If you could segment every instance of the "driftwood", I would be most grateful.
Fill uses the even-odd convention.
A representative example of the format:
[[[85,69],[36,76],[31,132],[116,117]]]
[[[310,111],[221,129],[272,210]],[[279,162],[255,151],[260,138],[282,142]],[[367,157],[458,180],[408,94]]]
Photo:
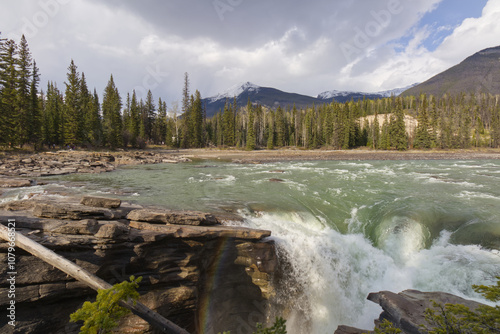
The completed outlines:
[[[28,252],[57,268],[76,279],[84,283],[95,290],[108,289],[112,287],[109,283],[92,274],[68,260],[20,233],[16,232],[15,240],[16,246]],[[150,309],[140,302],[126,301],[121,301],[120,305],[129,309],[135,314],[143,319],[164,333],[177,334],[190,334],[188,332],[162,316]],[[0,237],[8,242],[9,239],[8,235],[9,229],[0,223]]]

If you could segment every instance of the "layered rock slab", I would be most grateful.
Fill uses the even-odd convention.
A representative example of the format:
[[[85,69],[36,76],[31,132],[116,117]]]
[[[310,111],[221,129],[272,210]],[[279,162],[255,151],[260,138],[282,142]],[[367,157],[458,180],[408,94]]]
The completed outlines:
[[[82,205],[77,200],[45,201],[39,199],[7,203],[0,208],[0,222],[5,223],[7,219],[15,219],[18,232],[24,234],[112,284],[125,280],[131,275],[144,277],[139,290],[142,302],[192,333],[204,333],[208,327],[216,333],[226,330],[238,331],[238,319],[248,319],[257,313],[261,315],[260,323],[266,321],[264,309],[268,298],[273,295],[272,277],[278,263],[273,243],[265,240],[270,231],[256,231],[240,227],[158,224],[133,221],[123,218],[133,210],[127,203],[112,209]],[[78,333],[79,325],[69,323],[69,314],[79,308],[84,301],[95,298],[94,292],[36,257],[18,249],[16,263],[18,291],[17,330],[24,333]],[[123,320],[119,331],[123,333],[151,333],[151,327],[140,318],[131,315]],[[7,273],[3,266],[0,270],[0,287],[4,291]],[[6,261],[7,244],[0,241],[0,260]],[[8,304],[8,297],[0,293],[0,308]],[[8,329],[0,323],[0,332]]]

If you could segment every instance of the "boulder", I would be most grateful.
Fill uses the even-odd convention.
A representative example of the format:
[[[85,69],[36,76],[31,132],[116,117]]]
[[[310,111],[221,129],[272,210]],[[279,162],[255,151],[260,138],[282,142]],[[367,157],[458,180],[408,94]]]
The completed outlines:
[[[90,219],[112,220],[113,219],[121,218],[118,213],[105,208],[93,208],[82,205],[74,204],[63,204],[39,203],[34,206],[33,213],[36,217],[42,218],[65,219],[77,220]]]
[[[421,326],[430,326],[425,319],[424,313],[427,308],[433,308],[433,301],[442,305],[449,304],[462,304],[473,310],[482,304],[473,301],[467,300],[457,296],[448,293],[438,292],[422,292],[415,290],[406,290],[398,294],[387,291],[369,294],[368,300],[378,303],[384,310],[379,319],[381,321],[387,319],[405,332],[411,334],[418,334],[423,333]]]
[[[29,187],[32,185],[32,181],[28,179],[14,178],[0,178],[0,187],[5,188],[27,187]]]
[[[184,225],[203,226],[215,225],[219,223],[214,215],[196,211],[173,210],[161,209],[141,209],[137,210],[133,210],[128,214],[127,219],[134,221],[146,222],[150,223],[163,224]]]
[[[56,233],[64,234],[85,235],[94,235],[98,231],[100,231],[99,226],[97,220],[93,219],[85,219],[87,220],[75,221],[71,221],[66,223],[51,230],[51,232]]]
[[[382,306],[383,311],[380,316],[375,322],[377,324],[385,320],[389,321],[402,330],[405,334],[418,334],[427,333],[421,326],[432,327],[426,320],[424,313],[427,308],[434,308],[433,303],[435,302],[442,305],[449,304],[461,304],[466,306],[473,310],[482,305],[482,304],[447,293],[441,292],[422,292],[415,290],[406,290],[399,293],[395,293],[388,291],[383,291],[375,293],[370,293],[367,299]],[[339,326],[334,334],[354,334],[372,332],[345,326]]]
[[[87,206],[94,207],[112,208],[116,208],[120,207],[121,203],[121,199],[111,198],[102,197],[88,196],[84,196],[81,201],[80,204]]]

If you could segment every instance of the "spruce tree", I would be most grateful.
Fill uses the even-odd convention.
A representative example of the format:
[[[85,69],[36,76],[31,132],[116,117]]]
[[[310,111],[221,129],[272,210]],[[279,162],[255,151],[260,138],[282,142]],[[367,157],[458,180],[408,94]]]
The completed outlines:
[[[196,89],[195,95],[191,100],[191,106],[189,112],[189,118],[191,133],[190,140],[191,138],[190,147],[194,147],[198,148],[202,147],[203,141],[203,110],[200,92]]]
[[[390,127],[390,131],[389,129],[391,140],[392,146],[399,150],[406,150],[408,147],[408,140],[406,132],[406,127],[404,119],[404,114],[402,106],[402,101],[399,97],[396,102],[396,108],[394,116],[391,120]]]
[[[130,105],[130,117],[128,127],[129,125],[129,131],[131,135],[131,144],[134,148],[136,146],[140,135],[141,120],[140,117],[140,110],[135,90],[134,90],[132,94]]]
[[[18,82],[17,57],[18,49],[16,43],[12,40],[8,40],[1,45],[0,54],[0,85],[2,88],[0,98],[1,111],[0,118],[0,139],[3,144],[7,144],[12,147],[18,143],[16,132],[16,126],[18,123],[18,115],[16,106],[18,101]]]
[[[68,145],[71,144],[80,144],[83,140],[83,133],[82,131],[84,118],[81,103],[81,90],[80,76],[77,70],[77,67],[72,59],[70,65],[68,68],[67,78],[64,102],[63,136],[64,140],[64,144]]]
[[[35,149],[39,148],[41,137],[42,122],[41,107],[41,102],[38,96],[38,85],[40,80],[38,72],[39,70],[36,65],[36,61],[33,62],[32,75],[30,89],[30,103],[28,113],[29,117],[28,132],[28,141],[33,144]]]
[[[30,132],[34,131],[34,124],[30,114],[30,110],[32,105],[31,100],[31,84],[33,60],[24,34],[21,38],[20,44],[18,49],[17,72],[17,92],[15,130],[18,143],[22,145],[28,142],[31,136]]]
[[[427,98],[425,94],[421,94],[421,103],[417,119],[418,121],[418,125],[416,129],[415,141],[414,142],[414,147],[418,149],[426,149],[431,148],[432,144],[432,140],[431,136],[429,132],[429,128],[428,107]]]
[[[246,145],[246,149],[249,150],[254,150],[256,146],[256,142],[254,126],[255,118],[254,113],[254,109],[251,102],[249,97],[247,105],[248,120],[247,129]]]
[[[122,105],[121,98],[114,82],[113,76],[112,74],[104,91],[102,107],[104,135],[107,146],[108,144],[113,149],[115,149],[122,146],[122,126],[121,109]]]
[[[227,99],[224,107],[222,128],[223,134],[223,145],[228,146],[234,146],[235,144],[235,139],[234,135],[235,131],[234,129],[235,127],[234,116],[233,112],[232,107],[229,103]]]
[[[267,149],[270,150],[274,149],[275,133],[275,127],[274,114],[271,110],[269,113],[268,128],[267,145]]]
[[[372,127],[372,148],[376,149],[379,148],[380,138],[380,127],[378,119],[378,115],[375,111],[374,119]]]
[[[156,108],[151,90],[149,90],[146,99],[142,115],[141,116],[141,122],[142,122],[141,126],[143,130],[142,131],[144,134],[146,140],[150,141],[153,137],[153,132],[154,122],[156,118]]]
[[[61,124],[63,99],[59,91],[53,82],[49,82],[47,86],[46,100],[42,112],[42,134],[43,142],[51,148],[56,145],[61,145],[62,139],[62,128]]]

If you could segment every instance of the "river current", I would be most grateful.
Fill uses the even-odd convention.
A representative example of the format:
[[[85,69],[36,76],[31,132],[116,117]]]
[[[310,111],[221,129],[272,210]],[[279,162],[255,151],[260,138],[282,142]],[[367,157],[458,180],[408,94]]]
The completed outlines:
[[[434,161],[341,161],[287,162],[263,164],[237,164],[219,161],[200,160],[191,163],[130,166],[121,168],[112,173],[72,175],[49,178],[49,184],[5,193],[0,201],[20,199],[33,194],[89,194],[118,197],[134,203],[165,206],[171,208],[216,211],[235,210],[245,217],[247,226],[271,230],[281,258],[286,258],[289,265],[289,282],[278,288],[278,302],[287,305],[284,309],[289,333],[331,334],[341,324],[370,329],[381,311],[380,307],[366,300],[368,293],[383,290],[398,292],[407,289],[447,292],[484,302],[471,288],[472,284],[493,284],[500,271],[500,160]]]

